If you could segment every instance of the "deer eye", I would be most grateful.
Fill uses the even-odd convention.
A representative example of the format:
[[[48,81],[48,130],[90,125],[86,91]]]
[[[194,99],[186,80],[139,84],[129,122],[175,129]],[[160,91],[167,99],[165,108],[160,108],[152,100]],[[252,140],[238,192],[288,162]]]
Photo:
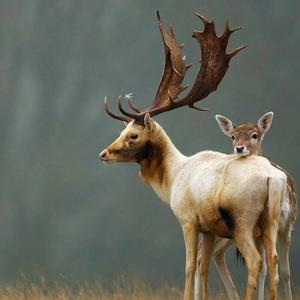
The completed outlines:
[[[234,140],[235,140],[235,138],[232,134],[231,139]]]
[[[258,137],[259,136],[255,133],[253,133],[252,136],[253,139],[257,139]]]
[[[133,133],[131,134],[130,134],[129,138],[135,140],[138,138],[138,134],[134,133]]]

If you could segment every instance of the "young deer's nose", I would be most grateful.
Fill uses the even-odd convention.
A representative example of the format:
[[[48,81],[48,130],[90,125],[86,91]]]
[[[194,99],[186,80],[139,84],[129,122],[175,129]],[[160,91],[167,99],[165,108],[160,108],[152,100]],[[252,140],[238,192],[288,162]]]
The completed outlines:
[[[237,153],[242,153],[245,148],[245,146],[236,146],[235,148]]]
[[[105,158],[107,154],[107,150],[102,151],[99,155],[99,157],[101,160],[105,160]]]

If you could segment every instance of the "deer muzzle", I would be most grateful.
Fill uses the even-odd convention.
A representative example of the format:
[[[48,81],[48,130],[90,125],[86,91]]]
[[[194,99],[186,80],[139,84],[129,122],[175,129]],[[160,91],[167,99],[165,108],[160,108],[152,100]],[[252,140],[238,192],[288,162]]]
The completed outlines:
[[[249,151],[245,145],[238,145],[240,146],[236,146],[234,147],[234,151],[236,154],[243,155],[248,155],[249,153]]]

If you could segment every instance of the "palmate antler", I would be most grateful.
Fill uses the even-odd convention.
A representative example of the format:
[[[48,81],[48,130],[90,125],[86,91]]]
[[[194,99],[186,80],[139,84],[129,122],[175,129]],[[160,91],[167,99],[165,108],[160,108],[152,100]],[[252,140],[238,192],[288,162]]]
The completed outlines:
[[[231,34],[241,28],[230,29],[227,21],[225,24],[225,29],[223,35],[219,37],[216,34],[214,22],[208,20],[204,17],[196,13],[194,14],[201,19],[204,25],[204,29],[202,32],[198,31],[193,31],[193,36],[199,42],[201,50],[201,66],[194,83],[187,95],[178,99],[179,94],[188,87],[182,85],[186,71],[191,65],[185,65],[185,57],[182,56],[182,50],[183,46],[177,43],[172,27],[169,32],[165,30],[159,14],[157,13],[158,17],[159,27],[164,44],[165,54],[165,65],[163,75],[154,101],[152,105],[144,109],[138,109],[130,99],[128,101],[129,105],[136,113],[127,112],[122,106],[120,96],[118,102],[119,111],[124,115],[119,116],[114,114],[109,111],[106,96],[104,102],[106,111],[111,117],[128,122],[133,119],[142,124],[144,119],[145,114],[149,113],[151,117],[166,111],[170,111],[179,107],[186,106],[203,111],[207,110],[193,106],[195,103],[207,97],[209,94],[217,89],[218,85],[224,76],[228,68],[231,58],[248,45],[244,45],[239,47],[229,53],[226,53],[226,48]]]

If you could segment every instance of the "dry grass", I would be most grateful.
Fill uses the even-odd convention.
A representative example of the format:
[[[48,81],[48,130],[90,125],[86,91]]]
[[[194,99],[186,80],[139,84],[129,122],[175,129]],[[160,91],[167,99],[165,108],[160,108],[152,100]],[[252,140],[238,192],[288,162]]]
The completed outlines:
[[[109,292],[100,287],[89,288],[85,287],[81,287],[74,290],[67,287],[46,288],[39,285],[31,284],[19,284],[14,286],[10,285],[2,286],[0,289],[0,300],[101,300],[172,300],[181,299],[181,292],[177,289],[169,287],[164,287],[155,290],[144,285],[139,284],[133,287],[129,290],[118,287],[113,292]]]
[[[127,281],[122,281],[116,284],[112,291],[105,290],[100,286],[87,287],[83,285],[73,289],[66,286],[62,287],[57,284],[50,288],[42,278],[39,284],[34,284],[27,281],[29,280],[23,280],[17,284],[0,286],[0,300],[182,300],[182,291],[178,289],[167,285],[160,288],[154,288],[138,280],[128,284]],[[215,300],[222,300],[227,299],[222,295],[211,297]]]
[[[113,292],[108,291],[99,286],[91,288],[82,286],[75,289],[73,289],[66,287],[47,287],[43,279],[39,285],[27,282],[24,282],[13,285],[5,285],[0,287],[0,300],[177,300],[182,299],[182,293],[179,289],[166,286],[154,289],[144,283],[137,281],[133,284],[122,288],[124,283],[115,287]],[[211,295],[210,300],[224,300],[228,298],[223,295]],[[300,300],[300,297],[294,297],[295,300]],[[283,300],[281,297],[279,299]]]

